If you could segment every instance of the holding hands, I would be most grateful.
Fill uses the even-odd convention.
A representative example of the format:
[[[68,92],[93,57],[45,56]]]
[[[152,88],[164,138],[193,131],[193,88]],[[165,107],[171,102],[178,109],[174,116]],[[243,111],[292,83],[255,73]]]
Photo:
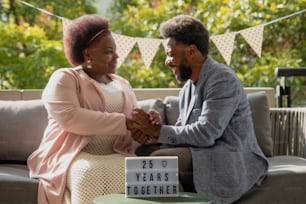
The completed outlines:
[[[158,112],[154,110],[150,110],[149,112],[146,112],[141,109],[135,109],[133,112],[133,118],[131,119],[126,118],[127,129],[131,131],[133,139],[141,144],[153,144],[157,143],[159,137],[161,124],[161,120],[160,116]]]

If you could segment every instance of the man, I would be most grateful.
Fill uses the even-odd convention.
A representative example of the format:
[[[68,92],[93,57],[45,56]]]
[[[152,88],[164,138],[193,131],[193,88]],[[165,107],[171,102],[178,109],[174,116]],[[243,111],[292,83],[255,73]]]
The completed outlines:
[[[134,139],[143,144],[163,144],[150,155],[177,155],[185,170],[191,169],[193,174],[180,175],[180,181],[184,189],[191,189],[190,180],[194,183],[195,192],[211,196],[216,203],[231,203],[237,200],[255,185],[260,185],[267,172],[268,166],[267,160],[257,143],[253,127],[252,119],[247,97],[242,85],[233,70],[222,64],[217,62],[208,55],[209,41],[209,36],[207,31],[199,20],[186,15],[179,15],[163,23],[160,29],[160,33],[166,40],[166,56],[165,64],[170,67],[178,80],[185,83],[179,94],[179,117],[175,126],[165,125],[155,125],[150,122],[150,117],[140,110],[135,110],[135,124],[127,128],[135,131],[136,126],[143,134],[134,134]]]

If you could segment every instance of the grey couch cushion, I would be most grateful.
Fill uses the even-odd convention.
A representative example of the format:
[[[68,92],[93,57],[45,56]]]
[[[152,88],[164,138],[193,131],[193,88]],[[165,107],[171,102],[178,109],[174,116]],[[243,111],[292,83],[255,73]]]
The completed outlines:
[[[165,114],[165,110],[163,102],[161,99],[144,99],[146,100],[141,100],[136,103],[138,103],[138,107],[142,109],[147,112],[148,111],[152,109],[158,111],[161,117],[163,125],[166,121]]]
[[[0,203],[19,204],[23,203],[32,204],[37,204],[37,195],[38,185],[39,181],[35,179],[31,179],[29,176],[29,172],[26,165],[16,165],[0,164]]]
[[[266,156],[270,157],[273,153],[273,143],[271,135],[271,128],[269,110],[268,100],[265,92],[256,92],[247,94],[248,99],[252,113],[252,117],[256,136],[258,143],[261,148]],[[175,124],[176,121],[179,115],[178,109],[179,97],[177,96],[167,96],[164,100],[165,105],[166,119],[167,123],[171,125]]]
[[[287,204],[291,203],[298,204],[302,204],[306,203],[306,197],[305,193],[306,185],[306,159],[298,157],[292,156],[275,156],[268,158],[269,164],[269,168],[268,175],[265,179],[260,187],[255,187],[238,201],[236,204],[259,204],[263,203],[280,204]]]
[[[265,92],[257,92],[253,93],[247,94],[248,99],[252,113],[252,115],[254,127],[255,132],[258,143],[261,148],[263,152],[267,157],[271,157],[273,154],[273,142],[271,134],[271,128],[270,115],[268,101],[267,97]]]
[[[179,116],[179,97],[177,96],[166,96],[164,100],[165,108],[166,118],[167,124],[172,125],[174,125],[176,123],[177,119]]]
[[[41,140],[45,128],[47,123],[47,114],[45,109],[41,100],[30,100],[28,101],[0,101],[0,161],[10,160],[25,161],[30,154],[37,148]]]

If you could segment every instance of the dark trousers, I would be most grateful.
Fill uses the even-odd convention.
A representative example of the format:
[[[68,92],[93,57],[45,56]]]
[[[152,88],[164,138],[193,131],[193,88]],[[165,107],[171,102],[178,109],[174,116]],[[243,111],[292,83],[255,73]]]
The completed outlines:
[[[177,156],[178,158],[179,175],[180,187],[180,191],[191,192],[196,192],[194,187],[193,176],[192,158],[190,148],[188,147],[177,147],[165,148],[161,148],[159,144],[154,144],[152,145],[141,145],[137,148],[135,152],[137,156]]]

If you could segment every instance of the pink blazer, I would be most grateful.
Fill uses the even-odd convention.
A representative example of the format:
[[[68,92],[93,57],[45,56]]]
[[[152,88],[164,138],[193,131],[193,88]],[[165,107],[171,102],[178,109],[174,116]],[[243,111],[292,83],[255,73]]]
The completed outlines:
[[[66,184],[66,175],[70,164],[75,157],[90,140],[94,135],[119,135],[113,147],[116,152],[127,156],[132,155],[134,151],[130,134],[126,127],[125,117],[131,117],[132,110],[137,106],[137,102],[136,97],[128,81],[114,74],[111,77],[115,80],[119,81],[123,88],[125,101],[124,106],[124,113],[109,113],[105,112],[105,101],[100,84],[91,78],[80,67],[74,68],[63,68],[54,72],[43,92],[42,96],[48,115],[48,124],[45,130],[43,138],[38,149],[29,156],[28,160],[28,164],[30,171],[30,177],[39,179],[38,204],[54,204],[61,203]]]

